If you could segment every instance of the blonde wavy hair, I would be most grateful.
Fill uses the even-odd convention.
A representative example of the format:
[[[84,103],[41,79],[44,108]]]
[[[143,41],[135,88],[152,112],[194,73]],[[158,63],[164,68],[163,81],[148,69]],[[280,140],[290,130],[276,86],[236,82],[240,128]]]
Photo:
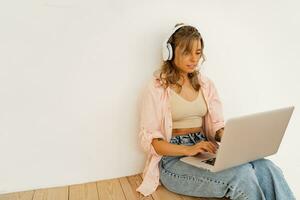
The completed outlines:
[[[170,84],[174,85],[180,94],[182,87],[178,82],[181,75],[179,70],[176,66],[174,62],[175,54],[175,49],[177,46],[182,49],[182,53],[190,53],[192,49],[192,45],[194,41],[200,39],[201,47],[201,56],[202,60],[201,64],[206,60],[203,53],[204,43],[201,35],[195,27],[191,26],[183,26],[177,30],[170,38],[168,41],[171,45],[173,50],[173,56],[171,60],[163,61],[163,62],[159,70],[159,78],[164,88],[167,88]],[[199,91],[201,86],[200,86],[198,78],[199,70],[200,69],[196,69],[193,73],[188,73],[188,78],[193,88],[197,91]],[[174,26],[176,27],[184,23],[179,23]]]

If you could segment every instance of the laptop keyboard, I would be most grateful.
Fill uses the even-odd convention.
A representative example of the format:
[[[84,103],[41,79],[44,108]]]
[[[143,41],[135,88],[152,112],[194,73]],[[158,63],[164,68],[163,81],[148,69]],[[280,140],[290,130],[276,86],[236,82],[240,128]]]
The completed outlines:
[[[215,163],[216,158],[212,158],[207,160],[201,161],[205,163],[213,166]]]

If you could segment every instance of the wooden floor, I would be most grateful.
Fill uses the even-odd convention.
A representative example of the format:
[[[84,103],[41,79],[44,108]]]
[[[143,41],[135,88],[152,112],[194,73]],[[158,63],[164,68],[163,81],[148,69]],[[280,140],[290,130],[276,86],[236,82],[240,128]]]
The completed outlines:
[[[155,192],[150,196],[146,197],[142,197],[139,193],[135,191],[138,186],[142,180],[141,174],[136,174],[138,175],[124,177],[116,179],[105,180],[83,184],[72,185],[68,186],[40,189],[28,191],[5,194],[0,195],[0,200],[136,200],[140,199],[155,200],[221,200],[217,198],[198,198],[180,195],[178,195],[165,189],[163,186],[159,186]]]

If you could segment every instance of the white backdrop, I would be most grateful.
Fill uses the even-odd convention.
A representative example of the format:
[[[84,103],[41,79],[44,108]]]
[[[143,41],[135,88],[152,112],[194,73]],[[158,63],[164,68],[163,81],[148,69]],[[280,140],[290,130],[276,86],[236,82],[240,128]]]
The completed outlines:
[[[300,137],[300,102],[300,81],[298,77],[300,64],[298,54],[300,50],[300,3],[295,0],[278,1],[264,0],[243,1],[233,0],[221,1],[209,0],[173,1],[169,0],[161,1],[130,0],[126,1],[108,0],[96,1],[62,0],[24,1],[13,0],[0,3],[0,136],[0,193],[4,193],[87,182],[135,174],[142,172],[145,156],[137,143],[137,139],[140,93],[146,82],[161,62],[161,44],[170,28],[179,22],[191,23],[198,27],[204,38],[207,60],[200,70],[215,82],[224,105],[224,113],[225,119],[236,116],[291,105],[296,107],[278,153],[270,158],[281,167],[293,191],[300,198],[299,186],[300,182],[300,156],[296,152]]]

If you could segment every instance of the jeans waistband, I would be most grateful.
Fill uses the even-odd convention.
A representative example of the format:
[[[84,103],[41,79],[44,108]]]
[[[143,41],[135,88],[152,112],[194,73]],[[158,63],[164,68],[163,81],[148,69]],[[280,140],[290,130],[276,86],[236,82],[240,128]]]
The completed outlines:
[[[173,136],[170,141],[170,143],[175,144],[193,145],[201,141],[207,141],[207,139],[204,133],[200,132],[195,132],[197,133],[189,133],[189,134]]]

